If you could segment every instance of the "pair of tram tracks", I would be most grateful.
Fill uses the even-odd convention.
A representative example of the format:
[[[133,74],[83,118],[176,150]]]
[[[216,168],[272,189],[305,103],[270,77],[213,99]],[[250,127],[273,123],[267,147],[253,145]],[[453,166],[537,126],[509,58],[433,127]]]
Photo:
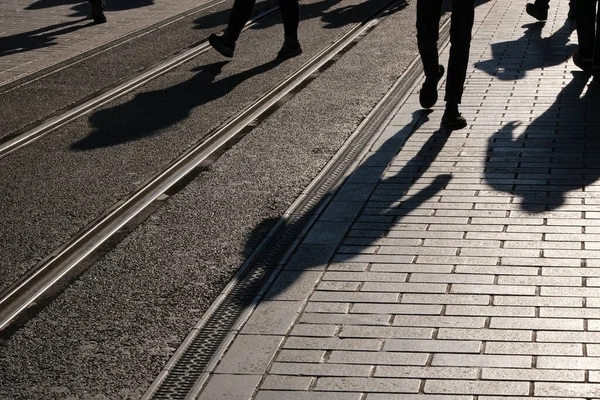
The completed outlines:
[[[405,0],[392,0],[356,25],[314,57],[298,70],[243,111],[230,119],[200,143],[187,151],[135,191],[105,212],[0,294],[0,338],[10,334],[63,290],[96,261],[113,248],[169,198],[176,193],[233,145],[347,52],[387,16],[405,6]],[[383,101],[389,103],[371,112],[376,116],[365,119],[353,137],[338,153],[319,177],[292,206],[293,212],[288,211],[249,258],[232,281],[208,310],[143,398],[192,399],[200,390],[214,357],[224,345],[231,329],[242,315],[248,313],[248,307],[270,278],[283,258],[289,255],[289,248],[306,229],[312,216],[305,212],[324,203],[327,194],[338,185],[357,154],[369,140],[374,128],[381,125],[391,110],[389,107],[412,88],[421,76],[422,71],[418,62],[413,62]],[[21,148],[62,126],[170,71],[209,49],[209,44],[205,42],[93,99],[89,100],[25,133],[0,144],[0,158]],[[445,24],[439,36],[442,41],[447,40],[449,24]],[[278,9],[274,7],[260,15],[261,19],[266,18]],[[268,243],[272,238],[277,238],[277,244]],[[372,130],[360,128],[370,124]]]

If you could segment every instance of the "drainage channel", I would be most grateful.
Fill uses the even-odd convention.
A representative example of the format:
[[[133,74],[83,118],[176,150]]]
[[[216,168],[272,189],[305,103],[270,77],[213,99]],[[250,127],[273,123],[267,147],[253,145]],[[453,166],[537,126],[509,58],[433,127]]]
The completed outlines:
[[[37,265],[31,271],[0,294],[0,338],[9,335],[30,317],[64,289],[99,258],[113,247],[146,218],[170,196],[180,190],[192,179],[243,136],[327,68],[342,54],[348,50],[380,21],[376,18],[404,5],[404,0],[396,0],[378,10],[364,21],[356,25],[341,37],[312,59],[295,73],[262,97],[244,111],[231,119],[211,134],[205,141],[186,152],[169,166],[149,180],[139,189],[117,204]],[[301,226],[304,220],[295,224]]]
[[[365,151],[384,125],[389,114],[411,94],[423,75],[420,61],[415,59],[390,90],[359,126],[345,144],[279,221],[204,315],[180,346],[142,398],[161,400],[195,399],[200,394],[214,368],[234,338],[236,329],[246,320],[299,244],[302,237],[325,208],[358,160],[357,156]],[[440,42],[448,44],[450,23],[448,19],[440,29]]]
[[[104,105],[117,99],[178,67],[210,49],[209,42],[205,39],[198,45],[177,55],[147,71],[133,78],[88,100],[83,101],[56,116],[52,117],[41,123],[23,129],[13,134],[0,139],[0,158],[28,145],[60,127]],[[261,21],[273,15],[280,8],[272,7],[259,14],[246,24],[244,30],[249,29]],[[215,1],[210,6],[211,8],[223,1]]]

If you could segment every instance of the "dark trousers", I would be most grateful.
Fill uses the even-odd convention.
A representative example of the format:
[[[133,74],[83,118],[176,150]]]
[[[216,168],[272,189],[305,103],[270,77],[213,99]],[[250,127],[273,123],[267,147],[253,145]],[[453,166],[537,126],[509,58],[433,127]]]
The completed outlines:
[[[474,18],[474,0],[453,0],[452,5],[450,36],[450,54],[446,84],[445,101],[459,104],[461,101],[468,63],[471,35]],[[439,26],[443,0],[417,0],[417,38],[419,52],[426,77],[434,80],[439,75],[439,61],[437,43],[439,36]]]
[[[244,26],[250,19],[256,0],[235,0],[232,9],[230,17],[226,31],[229,37],[235,41],[239,36]],[[299,0],[279,0],[279,5],[282,16],[285,36],[291,39],[297,40],[297,33],[299,22]]]
[[[578,41],[579,46],[578,51],[580,59],[585,60],[593,60],[593,68],[600,68],[600,9],[597,10],[598,0],[580,0],[577,2],[576,17]]]

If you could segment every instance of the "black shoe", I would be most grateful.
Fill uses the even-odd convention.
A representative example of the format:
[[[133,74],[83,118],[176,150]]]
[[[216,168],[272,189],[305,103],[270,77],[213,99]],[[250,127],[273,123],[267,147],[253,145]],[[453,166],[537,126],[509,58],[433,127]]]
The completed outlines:
[[[581,59],[578,52],[576,52],[573,56],[573,61],[576,66],[582,70],[587,73],[591,73],[592,67],[592,61],[590,60],[585,60]]]
[[[105,1],[103,0],[90,0],[90,2],[92,6],[91,14],[90,16],[93,20],[95,24],[100,24],[105,23],[108,21],[103,13],[103,11],[105,7]]]
[[[448,128],[455,130],[459,130],[464,128],[467,126],[467,122],[465,118],[461,114],[458,110],[458,105],[456,104],[448,103],[442,118],[442,123]]]
[[[235,42],[229,38],[224,34],[220,36],[215,34],[211,34],[208,39],[210,45],[217,51],[222,55],[229,58],[233,57],[235,46]]]
[[[526,13],[540,21],[544,21],[547,20],[548,16],[548,8],[544,7],[537,6],[536,4],[528,3],[526,6]]]
[[[286,38],[281,48],[278,53],[277,57],[281,59],[285,59],[294,57],[300,55],[302,51],[299,41],[296,39],[290,39]]]
[[[570,7],[567,17],[570,20],[574,20],[576,18],[575,13],[575,11],[573,7]]]
[[[435,78],[431,79],[427,78],[426,79],[421,88],[419,100],[422,107],[428,109],[434,106],[437,101],[438,97],[437,89],[437,85],[439,81],[442,77],[444,73],[444,67],[441,65],[439,65],[439,75]]]

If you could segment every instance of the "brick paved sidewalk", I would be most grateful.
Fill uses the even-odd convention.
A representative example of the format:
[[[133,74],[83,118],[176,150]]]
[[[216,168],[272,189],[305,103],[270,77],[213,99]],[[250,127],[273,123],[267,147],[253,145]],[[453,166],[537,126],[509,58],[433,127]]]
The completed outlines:
[[[93,25],[90,19],[86,19],[91,8],[87,1],[69,0],[2,0],[0,4],[0,86],[93,49],[129,34],[198,7],[209,0],[109,0],[106,13],[109,22],[99,25]]]
[[[600,397],[600,187],[600,140],[595,134],[600,122],[598,89],[587,86],[587,77],[577,74],[570,58],[577,35],[566,19],[568,1],[551,1],[550,21],[539,25],[524,13],[524,1],[490,0],[477,8],[470,69],[462,111],[470,122],[469,128],[449,134],[439,129],[443,102],[430,115],[419,109],[417,91],[398,109],[362,164],[342,187],[269,293],[243,327],[211,377],[200,399],[310,400],[314,399],[355,400],[421,399],[486,400],[537,398],[587,399]]]

